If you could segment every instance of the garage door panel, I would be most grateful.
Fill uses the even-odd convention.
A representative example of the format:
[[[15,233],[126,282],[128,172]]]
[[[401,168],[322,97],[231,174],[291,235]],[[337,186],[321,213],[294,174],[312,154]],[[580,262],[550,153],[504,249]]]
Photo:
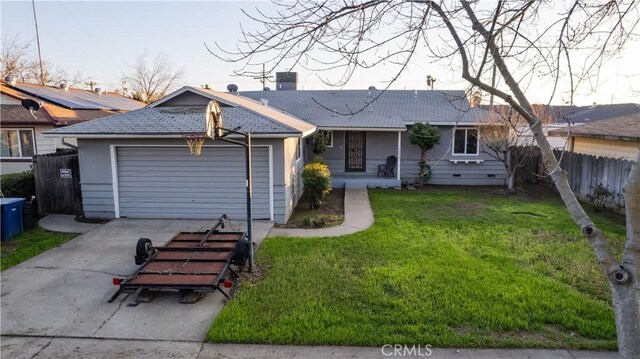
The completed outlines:
[[[204,147],[201,156],[191,156],[185,148],[173,147],[117,147],[118,187],[120,216],[131,218],[203,218],[210,219],[226,213],[232,218],[242,219],[246,217],[245,197],[246,199],[244,149],[220,147]],[[270,202],[269,163],[268,148],[254,147],[252,152],[253,192],[253,210],[254,218],[270,218]]]

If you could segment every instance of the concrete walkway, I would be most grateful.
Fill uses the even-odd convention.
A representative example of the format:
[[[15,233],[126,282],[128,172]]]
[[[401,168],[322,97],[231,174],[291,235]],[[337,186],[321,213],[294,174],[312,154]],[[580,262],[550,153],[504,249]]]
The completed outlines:
[[[345,189],[344,208],[344,215],[345,219],[343,224],[335,227],[314,229],[282,228],[273,228],[268,236],[272,237],[276,236],[295,237],[335,237],[350,234],[364,230],[368,228],[374,223],[374,219],[368,196],[367,188],[349,188],[348,185]]]
[[[563,350],[529,349],[451,349],[429,348],[429,352],[424,345],[405,355],[392,355],[392,348],[370,347],[261,345],[243,344],[214,344],[185,341],[161,341],[100,339],[57,337],[11,337],[3,336],[2,341],[2,356],[9,358],[31,358],[35,359],[56,358],[176,358],[203,359],[209,358],[266,359],[294,358],[323,359],[327,358],[336,359],[344,358],[359,359],[412,358],[459,359],[581,359],[613,359],[619,357],[617,352],[606,352]]]
[[[39,226],[46,230],[54,232],[75,233],[83,234],[101,226],[104,223],[84,223],[76,221],[74,215],[56,214],[52,214],[44,217],[38,222]]]

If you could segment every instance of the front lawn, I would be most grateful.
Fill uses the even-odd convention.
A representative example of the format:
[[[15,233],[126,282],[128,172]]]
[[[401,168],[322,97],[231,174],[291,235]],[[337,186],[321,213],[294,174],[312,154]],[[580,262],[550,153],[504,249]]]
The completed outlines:
[[[38,226],[34,228],[26,231],[8,241],[1,241],[1,270],[5,270],[41,253],[61,244],[79,235],[77,234],[59,233],[47,231]]]
[[[318,345],[326,344],[380,346],[386,344],[430,344],[437,347],[514,347],[616,349],[615,328],[606,280],[597,265],[588,243],[582,238],[559,200],[552,198],[536,199],[525,196],[501,196],[482,189],[431,188],[423,192],[377,190],[369,192],[376,222],[370,230],[338,238],[268,238],[257,251],[257,261],[264,277],[254,281],[245,280],[235,298],[227,304],[210,328],[208,341],[219,342]],[[616,253],[620,253],[624,242],[624,217],[593,215],[597,225],[615,240]]]

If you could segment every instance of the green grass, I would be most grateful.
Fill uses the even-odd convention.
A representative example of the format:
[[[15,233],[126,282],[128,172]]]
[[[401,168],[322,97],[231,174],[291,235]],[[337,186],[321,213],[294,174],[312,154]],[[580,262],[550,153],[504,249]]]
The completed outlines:
[[[26,231],[8,241],[1,241],[1,270],[5,270],[39,254],[63,243],[77,236],[77,234],[60,233],[50,232],[38,227]]]
[[[369,191],[376,224],[366,231],[338,238],[268,238],[257,251],[257,261],[264,277],[258,280],[245,280],[235,298],[227,304],[210,328],[207,339],[213,342],[258,343],[313,345],[333,344],[338,345],[429,344],[439,347],[508,347],[616,349],[614,320],[606,281],[599,269],[587,241],[582,238],[559,200],[552,198],[534,199],[523,196],[503,196],[466,189],[445,189],[416,192],[384,190]],[[594,215],[594,219],[603,231],[613,238],[615,251],[620,253],[624,240],[624,217]]]

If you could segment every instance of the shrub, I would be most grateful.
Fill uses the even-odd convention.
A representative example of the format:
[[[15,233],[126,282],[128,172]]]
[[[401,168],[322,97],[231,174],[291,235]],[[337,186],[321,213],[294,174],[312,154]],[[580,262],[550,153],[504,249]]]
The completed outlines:
[[[328,166],[328,162],[322,157],[317,155],[318,156],[314,156],[314,158],[308,163],[314,163],[321,164],[327,166]]]
[[[606,203],[609,199],[613,199],[614,193],[610,191],[601,183],[594,188],[590,194],[586,196],[592,203],[596,208],[605,208]]]
[[[313,147],[312,152],[317,156],[319,156],[326,151],[327,147],[330,142],[331,138],[331,133],[328,131],[324,131],[320,130],[314,135],[313,140]]]
[[[318,209],[322,204],[326,196],[331,190],[331,176],[327,165],[320,163],[315,163],[313,162],[306,165],[305,166],[302,173],[302,177],[304,185],[304,197],[309,202],[311,209]]]
[[[25,198],[28,202],[35,193],[35,181],[32,172],[28,171],[28,172],[9,174],[7,174],[0,176],[0,190],[4,197]]]

